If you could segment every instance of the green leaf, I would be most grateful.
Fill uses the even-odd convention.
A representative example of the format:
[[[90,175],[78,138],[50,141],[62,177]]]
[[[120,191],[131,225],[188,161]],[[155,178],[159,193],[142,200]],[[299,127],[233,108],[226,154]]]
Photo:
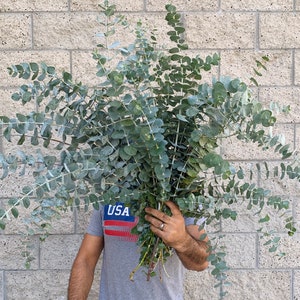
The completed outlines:
[[[130,145],[128,145],[124,147],[124,149],[125,153],[129,155],[130,156],[135,156],[137,153],[137,149],[134,147]]]
[[[253,68],[254,71],[257,76],[262,76],[262,72],[261,74],[257,69]]]
[[[176,32],[179,34],[181,34],[185,32],[185,28],[183,27],[175,27]]]
[[[17,145],[22,145],[24,143],[25,139],[25,134],[21,135],[21,136],[18,140]]]
[[[185,118],[186,117],[180,114],[177,114],[176,116],[179,120],[184,122],[188,122],[189,121]]]
[[[65,122],[66,121],[64,116],[60,115],[61,114],[56,114],[55,121],[57,125],[63,125]]]
[[[213,167],[220,166],[223,162],[223,158],[219,155],[215,153],[207,153],[203,158],[203,162],[208,168]]]
[[[66,82],[67,83],[72,81],[72,75],[71,74],[67,72],[63,72],[63,78],[64,82]]]
[[[50,75],[54,75],[55,73],[55,67],[51,66],[47,66],[46,69],[48,74]],[[66,73],[65,71],[64,75]]]
[[[29,64],[31,71],[32,69],[33,74],[31,78],[31,80],[35,80],[37,78],[39,71],[39,65],[36,63],[32,62]]]
[[[212,92],[212,95],[216,103],[220,103],[224,101],[227,96],[227,91],[224,85],[220,82],[216,82],[214,85]]]
[[[1,230],[5,230],[6,225],[4,221],[2,220],[0,220],[0,228]]]
[[[259,86],[258,82],[257,81],[253,76],[252,78],[251,76],[250,81],[254,83],[255,86]]]
[[[182,56],[177,54],[173,54],[171,57],[171,60],[174,61],[179,61],[182,57]]]
[[[110,146],[106,146],[102,148],[100,154],[101,155],[108,156],[112,154],[114,150],[114,148]]]
[[[45,166],[49,169],[52,169],[53,168],[55,163],[56,163],[56,157],[54,156],[45,156],[44,159]]]
[[[26,209],[29,208],[30,204],[30,200],[29,197],[25,197],[22,199],[23,205]]]
[[[273,245],[273,246],[269,248],[269,252],[272,252],[270,253],[275,252],[276,252],[278,247],[277,245]]]
[[[194,117],[199,113],[199,109],[198,109],[195,107],[191,107],[187,109],[186,113],[188,117]]]
[[[18,218],[19,214],[19,212],[17,208],[16,207],[12,207],[11,210],[11,212],[14,218]]]
[[[11,100],[18,101],[23,97],[19,94],[21,93],[16,93],[18,92],[14,93],[13,93],[11,97],[13,99]]]
[[[177,53],[180,52],[178,51],[180,50],[176,47],[177,48],[173,48],[169,49],[169,53],[174,53],[172,54]]]
[[[39,144],[38,137],[38,129],[36,128],[35,127],[34,132],[31,138],[31,144],[35,146]]]
[[[0,208],[0,219],[4,218],[6,215],[6,211]]]
[[[270,220],[270,219],[269,215],[264,216],[266,217],[260,219],[259,222],[259,223],[263,223],[271,221]]]

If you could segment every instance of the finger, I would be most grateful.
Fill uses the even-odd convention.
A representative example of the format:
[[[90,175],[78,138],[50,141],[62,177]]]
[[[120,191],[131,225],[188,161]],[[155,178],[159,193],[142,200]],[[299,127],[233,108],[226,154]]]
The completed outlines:
[[[146,215],[145,218],[150,224],[157,228],[160,228],[161,224],[162,224],[166,223],[161,220],[150,215]]]
[[[172,215],[181,215],[181,212],[178,207],[174,202],[170,201],[166,201],[165,204],[170,208]]]
[[[153,233],[159,237],[163,239],[165,232],[160,229],[152,225],[151,224],[150,228]]]
[[[145,211],[147,214],[152,216],[161,221],[166,223],[167,222],[170,220],[170,216],[169,216],[162,212],[158,210],[151,208],[149,208],[149,207],[145,209]]]

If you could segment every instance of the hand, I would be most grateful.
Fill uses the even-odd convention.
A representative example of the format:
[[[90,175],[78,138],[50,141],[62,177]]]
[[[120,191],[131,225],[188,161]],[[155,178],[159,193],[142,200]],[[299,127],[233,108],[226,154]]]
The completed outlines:
[[[185,242],[189,239],[189,235],[186,230],[185,221],[178,207],[174,203],[170,201],[166,201],[165,204],[170,208],[171,212],[171,217],[162,212],[156,209],[150,208],[149,207],[145,209],[146,214],[145,218],[150,224],[150,228],[152,232],[162,239],[165,244],[177,250],[184,246]]]

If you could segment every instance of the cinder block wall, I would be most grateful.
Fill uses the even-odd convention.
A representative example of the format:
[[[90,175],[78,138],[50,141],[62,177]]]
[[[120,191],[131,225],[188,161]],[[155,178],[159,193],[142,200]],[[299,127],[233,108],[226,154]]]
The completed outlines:
[[[290,105],[292,112],[288,115],[278,115],[279,125],[274,129],[285,134],[286,141],[298,150],[300,145],[300,116],[298,106],[300,102],[300,2],[296,0],[242,0],[192,0],[186,1],[172,0],[182,14],[187,29],[186,36],[192,51],[205,55],[217,52],[221,54],[221,65],[213,71],[216,76],[221,74],[241,77],[247,82],[253,74],[254,59],[264,55],[269,55],[268,71],[259,79],[260,87],[252,89],[267,107],[271,101],[276,101],[283,105]],[[7,66],[25,61],[43,61],[50,65],[54,65],[60,70],[70,71],[85,83],[95,84],[94,63],[91,57],[91,51],[97,42],[96,33],[100,31],[96,21],[99,2],[94,0],[0,0],[0,114],[9,114],[19,111],[25,112],[23,108],[9,100],[11,94],[22,81],[9,78],[6,71]],[[36,235],[30,239],[34,242],[31,250],[34,257],[30,270],[26,270],[20,252],[25,249],[21,232],[23,225],[19,220],[10,223],[5,232],[0,232],[0,300],[68,299],[66,291],[70,268],[81,241],[89,214],[75,213],[68,213],[54,225],[51,236],[42,244]],[[282,300],[300,300],[300,248],[299,235],[289,239],[282,231],[282,250],[288,254],[280,260],[269,254],[258,234],[254,216],[248,213],[244,207],[236,207],[241,216],[238,222],[223,221],[220,228],[226,235],[222,242],[227,245],[229,276],[232,286],[228,288],[229,294],[228,299],[249,300],[267,299]],[[115,0],[119,10],[134,20],[142,19],[149,24],[158,28],[159,32],[165,29],[163,18],[165,2],[149,0]],[[186,299],[201,300],[218,299],[219,290],[213,288],[215,282],[208,270],[202,273],[188,272],[186,280]],[[249,167],[261,159],[267,158],[271,162],[279,158],[269,152],[259,154],[252,146],[242,147],[235,140],[224,145],[223,150],[228,159],[236,161]],[[274,180],[263,181],[257,178],[257,182],[280,194],[289,196],[292,210],[298,224],[300,219],[299,208],[299,184],[285,182],[280,184]],[[16,175],[4,181],[0,181],[0,200],[3,205],[9,196],[16,194],[27,179]],[[0,138],[0,150],[9,153],[15,149]],[[98,275],[89,299],[97,299]],[[280,221],[275,214],[272,225],[280,231]],[[25,109],[33,110],[34,106]]]

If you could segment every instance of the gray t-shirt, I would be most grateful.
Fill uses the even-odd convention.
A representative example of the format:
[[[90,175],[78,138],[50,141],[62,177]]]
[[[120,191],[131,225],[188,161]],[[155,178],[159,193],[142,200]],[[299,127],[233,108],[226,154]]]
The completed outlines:
[[[138,247],[136,243],[137,239],[136,235],[131,234],[131,229],[137,224],[137,218],[131,215],[128,207],[126,207],[121,203],[116,203],[116,205],[111,205],[101,206],[99,210],[94,210],[87,231],[88,234],[99,236],[104,236],[104,246],[99,299],[104,300],[167,300],[183,300],[183,291],[184,267],[175,253],[167,259],[163,266],[157,266],[156,271],[156,276],[152,277],[147,281],[146,270],[143,266],[135,273],[133,282],[129,278],[130,274],[139,262],[139,254]],[[194,224],[194,219],[190,218],[186,218],[186,225]]]

